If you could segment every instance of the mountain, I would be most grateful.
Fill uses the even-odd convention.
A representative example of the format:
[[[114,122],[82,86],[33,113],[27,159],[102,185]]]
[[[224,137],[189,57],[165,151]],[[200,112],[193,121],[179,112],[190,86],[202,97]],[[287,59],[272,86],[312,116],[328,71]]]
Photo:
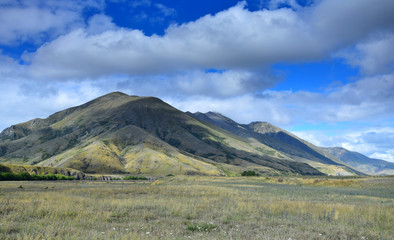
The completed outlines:
[[[394,175],[394,163],[388,162],[383,160],[370,158],[364,155],[357,152],[350,151],[346,149],[339,147],[332,147],[330,148],[324,148],[325,151],[346,163],[356,168],[365,173],[373,175]]]
[[[275,152],[286,158],[306,163],[323,172],[330,175],[348,175],[352,173],[363,174],[350,166],[350,165],[331,155],[320,148],[280,128],[266,122],[253,122],[247,125],[238,123],[218,113],[213,112],[203,113],[198,112],[196,113],[189,113],[187,114],[192,115],[198,119],[224,129],[234,134],[250,141],[256,141],[269,147],[271,150],[265,153]]]
[[[230,175],[251,169],[266,174],[313,175],[330,174],[353,174],[357,172],[329,154],[325,155],[308,143],[288,134],[284,130],[276,131],[274,126],[264,123],[238,124],[230,119],[218,114],[193,114],[180,111],[157,98],[149,97],[130,96],[120,92],[113,92],[81,105],[58,112],[45,119],[36,119],[9,127],[0,133],[0,162],[76,169],[88,173],[137,173],[161,175],[172,173],[177,174]]]

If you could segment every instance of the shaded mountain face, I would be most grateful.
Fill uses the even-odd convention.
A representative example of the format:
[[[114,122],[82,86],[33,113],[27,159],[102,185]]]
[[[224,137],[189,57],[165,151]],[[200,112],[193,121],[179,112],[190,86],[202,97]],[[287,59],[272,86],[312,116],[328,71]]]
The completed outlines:
[[[158,174],[190,174],[223,175],[252,168],[263,173],[272,174],[287,174],[318,175],[323,173],[305,162],[295,161],[261,141],[251,141],[231,131],[225,126],[220,127],[197,119],[193,115],[182,112],[176,109],[157,98],[147,97],[129,96],[120,92],[116,92],[105,95],[80,106],[58,112],[45,119],[36,119],[9,127],[0,133],[0,162],[45,166],[74,168],[89,173],[135,173]],[[230,127],[237,123],[230,119],[226,118]],[[267,137],[266,142],[274,137]]]
[[[271,149],[290,159],[291,159],[301,162],[307,162],[318,169],[331,175],[347,175],[351,172],[359,174],[363,174],[355,169],[351,165],[344,162],[320,148],[280,128],[265,122],[253,122],[247,125],[238,123],[218,113],[213,112],[203,113],[198,112],[196,113],[187,113],[202,121],[203,121],[224,129],[232,133],[245,139],[252,139],[267,146]]]
[[[394,175],[394,163],[382,160],[370,158],[364,155],[357,152],[350,151],[346,149],[339,147],[332,147],[330,148],[323,148],[325,151],[346,163],[368,174],[375,175]]]

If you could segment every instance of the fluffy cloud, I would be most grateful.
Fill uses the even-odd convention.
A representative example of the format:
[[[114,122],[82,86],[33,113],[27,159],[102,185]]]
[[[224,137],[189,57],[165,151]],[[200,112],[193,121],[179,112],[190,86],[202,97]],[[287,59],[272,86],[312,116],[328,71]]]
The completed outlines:
[[[332,0],[319,3],[298,11],[290,9],[263,10],[252,12],[246,9],[243,3],[213,15],[207,15],[195,21],[179,25],[173,25],[168,28],[164,36],[147,36],[138,30],[123,29],[104,32],[98,35],[90,35],[83,29],[73,31],[40,48],[32,57],[31,69],[33,76],[41,78],[71,78],[95,77],[116,74],[140,75],[145,74],[166,74],[176,71],[206,69],[214,68],[219,69],[254,69],[270,65],[277,62],[314,60],[329,56],[333,52],[358,41],[377,31],[389,30],[394,28],[394,2],[389,0],[380,0],[372,2],[365,0],[354,0],[346,1]]]
[[[176,106],[184,110],[197,111],[218,111],[240,122],[245,123],[256,120],[261,120],[284,126],[302,122],[306,122],[310,124],[325,122],[332,123],[352,121],[371,122],[394,118],[393,94],[394,90],[394,75],[385,75],[381,76],[364,78],[355,83],[351,83],[341,87],[320,93],[304,91],[295,92],[289,91],[275,91],[269,90],[265,91],[260,94],[246,94],[240,95],[230,98],[219,99],[212,96],[198,96],[184,97],[181,103],[176,99],[166,98],[170,102]]]
[[[377,159],[382,159],[387,161],[394,162],[394,150],[390,150],[392,149],[388,150],[384,153],[378,153],[376,152],[370,155],[369,157]]]
[[[2,52],[0,49],[0,81],[17,80],[18,80],[19,76],[25,76],[24,71],[25,73],[25,69],[24,67],[19,65],[18,62],[11,58],[2,54]]]
[[[313,8],[311,20],[315,30],[314,34],[315,34],[324,42],[333,46],[341,46],[341,47],[354,44],[355,40],[360,40],[372,33],[375,33],[384,30],[392,31],[394,28],[394,17],[392,13],[394,9],[394,2],[389,0],[380,0],[371,2],[370,0],[350,0],[346,1],[340,0],[322,0]]]
[[[394,33],[387,33],[383,34],[377,34],[369,39],[358,44],[354,48],[343,50],[337,55],[344,58],[353,66],[360,67],[363,74],[366,75],[387,74],[392,72],[394,68],[394,54],[392,54],[394,51]]]
[[[107,92],[105,92],[95,86],[90,82],[76,83],[78,82],[69,82],[61,83],[57,82],[51,83],[33,83],[30,81],[24,80],[14,81],[12,80],[8,81],[2,80],[0,83],[0,95],[2,100],[0,102],[0,131],[14,124],[30,120],[38,117],[45,118],[54,113],[63,109],[81,104],[101,95]]]
[[[43,40],[49,39],[53,39],[60,35],[68,32],[73,29],[84,27],[84,21],[82,15],[81,15],[84,8],[88,7],[95,8],[102,8],[104,3],[102,0],[76,1],[70,1],[64,0],[56,1],[32,0],[34,1],[24,0],[19,1],[6,1],[0,2],[0,44],[11,45],[15,45],[27,41],[31,41],[37,44],[41,44]]]
[[[189,95],[195,95],[210,96],[218,98],[225,97],[230,97],[242,95],[248,93],[253,92],[259,89],[264,89],[273,86],[273,82],[277,78],[266,73],[261,73],[246,71],[239,71],[229,70],[231,71],[208,72],[196,71],[190,72],[172,77],[176,91]]]
[[[97,14],[93,16],[88,20],[88,25],[86,31],[90,34],[100,34],[106,31],[113,30],[117,29],[118,27],[113,23],[111,18],[103,14]]]

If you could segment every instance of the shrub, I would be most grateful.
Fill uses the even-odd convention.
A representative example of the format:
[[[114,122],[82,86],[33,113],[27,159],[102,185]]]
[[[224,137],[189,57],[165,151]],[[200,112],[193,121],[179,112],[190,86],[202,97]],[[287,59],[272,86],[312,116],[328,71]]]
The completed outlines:
[[[147,180],[149,179],[145,177],[135,176],[125,176],[124,175],[123,180]]]
[[[249,170],[247,171],[242,172],[242,174],[240,175],[245,176],[259,176],[259,174],[254,171]]]
[[[5,173],[0,173],[0,181],[27,181],[31,180],[35,181],[40,180],[75,180],[75,178],[70,176],[67,176],[59,174],[36,175],[29,175],[31,174],[25,172],[17,174],[7,172]]]
[[[187,230],[192,231],[203,231],[208,232],[218,227],[214,224],[212,223],[208,223],[202,222],[200,223],[196,223],[188,224],[187,226]]]

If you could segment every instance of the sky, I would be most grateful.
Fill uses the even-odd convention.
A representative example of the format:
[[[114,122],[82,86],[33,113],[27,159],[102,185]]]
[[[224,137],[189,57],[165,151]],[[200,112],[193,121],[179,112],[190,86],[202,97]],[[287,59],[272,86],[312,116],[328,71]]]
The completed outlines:
[[[39,117],[44,118],[55,112],[78,105],[110,92],[119,91],[133,95],[158,97],[183,111],[200,112],[217,111],[239,122],[266,121],[283,128],[319,146],[340,146],[372,157],[394,162],[394,13],[394,0],[250,0],[244,1],[222,0],[213,1],[149,0],[0,0],[0,131],[12,125]]]

